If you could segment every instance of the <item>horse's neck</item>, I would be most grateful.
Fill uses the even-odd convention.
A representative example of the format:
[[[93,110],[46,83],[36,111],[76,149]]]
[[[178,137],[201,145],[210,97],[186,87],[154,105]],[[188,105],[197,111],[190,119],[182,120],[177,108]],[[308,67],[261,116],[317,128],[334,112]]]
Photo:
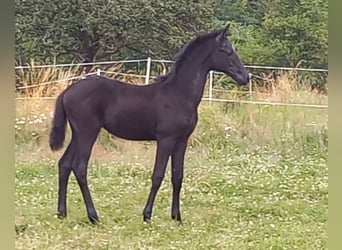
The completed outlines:
[[[185,65],[179,69],[175,77],[177,87],[177,91],[183,96],[197,108],[198,105],[202,98],[205,84],[207,75],[209,71],[202,65],[186,67]]]

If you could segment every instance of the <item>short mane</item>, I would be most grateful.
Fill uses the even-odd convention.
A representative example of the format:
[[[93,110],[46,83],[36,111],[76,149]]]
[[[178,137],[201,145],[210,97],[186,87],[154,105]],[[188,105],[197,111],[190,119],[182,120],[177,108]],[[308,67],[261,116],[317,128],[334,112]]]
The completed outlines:
[[[169,72],[163,75],[159,76],[155,79],[154,83],[158,83],[166,81],[172,78],[181,66],[186,60],[189,55],[198,45],[211,39],[217,36],[221,31],[222,30],[218,30],[211,32],[197,35],[194,39],[189,42],[182,47],[179,52],[178,51],[174,57],[174,62]]]

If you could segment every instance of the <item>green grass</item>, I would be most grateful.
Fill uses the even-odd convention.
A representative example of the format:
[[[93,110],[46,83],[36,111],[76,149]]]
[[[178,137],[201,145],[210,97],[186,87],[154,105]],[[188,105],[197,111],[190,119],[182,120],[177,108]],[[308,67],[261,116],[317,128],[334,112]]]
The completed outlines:
[[[327,249],[327,219],[328,203],[326,159],[314,152],[310,155],[300,157],[282,156],[277,152],[266,148],[253,155],[228,152],[215,156],[215,160],[200,157],[190,148],[187,157],[181,207],[184,221],[183,227],[170,220],[170,209],[171,191],[170,174],[168,173],[158,194],[155,205],[152,224],[146,225],[142,223],[142,211],[150,186],[151,166],[142,166],[138,160],[136,164],[118,164],[114,162],[103,164],[92,162],[89,173],[90,188],[101,220],[100,226],[92,226],[87,220],[84,204],[78,187],[73,176],[69,185],[68,208],[68,219],[60,220],[54,216],[56,208],[57,175],[55,161],[46,159],[28,162],[21,161],[16,163],[16,229],[17,233],[15,245],[17,249]]]
[[[195,249],[261,249],[327,249],[328,181],[327,153],[328,143],[327,112],[323,110],[280,107],[202,104],[199,111],[199,123],[189,142],[185,164],[185,175],[181,199],[181,211],[184,225],[179,226],[171,220],[171,185],[169,168],[155,202],[152,224],[147,225],[142,222],[142,212],[150,187],[150,179],[154,158],[155,143],[131,142],[115,139],[102,131],[94,149],[89,169],[89,185],[100,219],[100,226],[93,226],[88,221],[84,203],[75,178],[71,177],[68,192],[68,217],[64,220],[56,219],[57,195],[57,161],[63,151],[53,154],[46,148],[50,123],[50,108],[34,110],[28,106],[18,106],[16,128],[15,224],[16,233],[15,249]]]

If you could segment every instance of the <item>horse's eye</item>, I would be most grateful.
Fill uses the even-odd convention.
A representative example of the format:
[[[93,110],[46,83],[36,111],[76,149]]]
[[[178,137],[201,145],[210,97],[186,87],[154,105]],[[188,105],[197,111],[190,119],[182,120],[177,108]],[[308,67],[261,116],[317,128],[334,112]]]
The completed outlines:
[[[219,50],[225,53],[229,56],[233,54],[234,50],[232,48],[228,47],[223,47]]]

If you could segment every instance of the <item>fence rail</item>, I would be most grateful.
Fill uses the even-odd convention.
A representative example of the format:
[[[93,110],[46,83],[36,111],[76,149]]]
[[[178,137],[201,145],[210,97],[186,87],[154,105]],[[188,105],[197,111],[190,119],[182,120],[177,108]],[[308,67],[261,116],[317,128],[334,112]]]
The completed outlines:
[[[44,68],[48,68],[65,67],[83,66],[100,65],[121,64],[124,63],[132,63],[145,62],[148,60],[146,59],[138,59],[136,60],[127,60],[113,61],[95,62],[84,63],[80,63],[72,64],[74,63],[66,64],[40,65],[23,65],[15,66],[15,70],[24,69]]]
[[[144,83],[148,84],[151,78],[155,78],[155,76],[150,76],[152,62],[167,63],[172,63],[175,61],[169,60],[164,60],[152,59],[149,57],[145,59],[113,61],[97,62],[85,63],[71,64],[42,65],[20,66],[16,66],[15,70],[24,69],[42,68],[61,67],[86,66],[93,65],[104,65],[117,64],[146,62],[146,71],[145,75],[132,74],[119,72],[107,71],[99,69],[95,72],[91,72],[83,75],[68,78],[60,80],[51,81],[27,86],[21,86],[16,88],[20,90],[39,87],[57,83],[66,82],[73,80],[84,78],[91,75],[101,75],[101,73],[115,75],[138,77],[145,78]],[[213,98],[213,92],[221,90],[214,89],[214,74],[224,74],[219,72],[211,71],[209,73],[209,93],[201,100],[212,102],[226,102],[246,104],[281,106],[290,106],[310,108],[320,108],[324,109],[329,107],[327,105],[305,104],[289,103],[269,102],[246,100],[223,99]],[[284,70],[319,72],[328,72],[328,69],[311,69],[301,68],[279,67],[268,66],[246,65],[246,68],[261,69]],[[260,79],[268,82],[271,79],[265,79],[254,74],[250,74],[249,91],[224,91],[231,92],[249,93],[250,97],[254,93],[252,79]],[[40,98],[27,98],[19,97],[15,100],[39,99]],[[41,99],[56,99],[53,97],[42,97]]]
[[[149,62],[170,63],[174,63],[174,60],[152,59],[151,57],[147,57],[149,58],[143,59],[122,60],[114,61],[94,62],[84,63],[78,63],[60,64],[38,65],[21,65],[15,66],[15,69],[23,69],[44,68],[68,67],[79,66],[103,65],[110,64],[131,63],[146,62],[151,61]],[[302,71],[323,72],[328,72],[328,69],[315,69],[307,68],[285,67],[270,66],[256,65],[247,65],[249,64],[245,65],[246,68],[261,69],[287,70]]]

